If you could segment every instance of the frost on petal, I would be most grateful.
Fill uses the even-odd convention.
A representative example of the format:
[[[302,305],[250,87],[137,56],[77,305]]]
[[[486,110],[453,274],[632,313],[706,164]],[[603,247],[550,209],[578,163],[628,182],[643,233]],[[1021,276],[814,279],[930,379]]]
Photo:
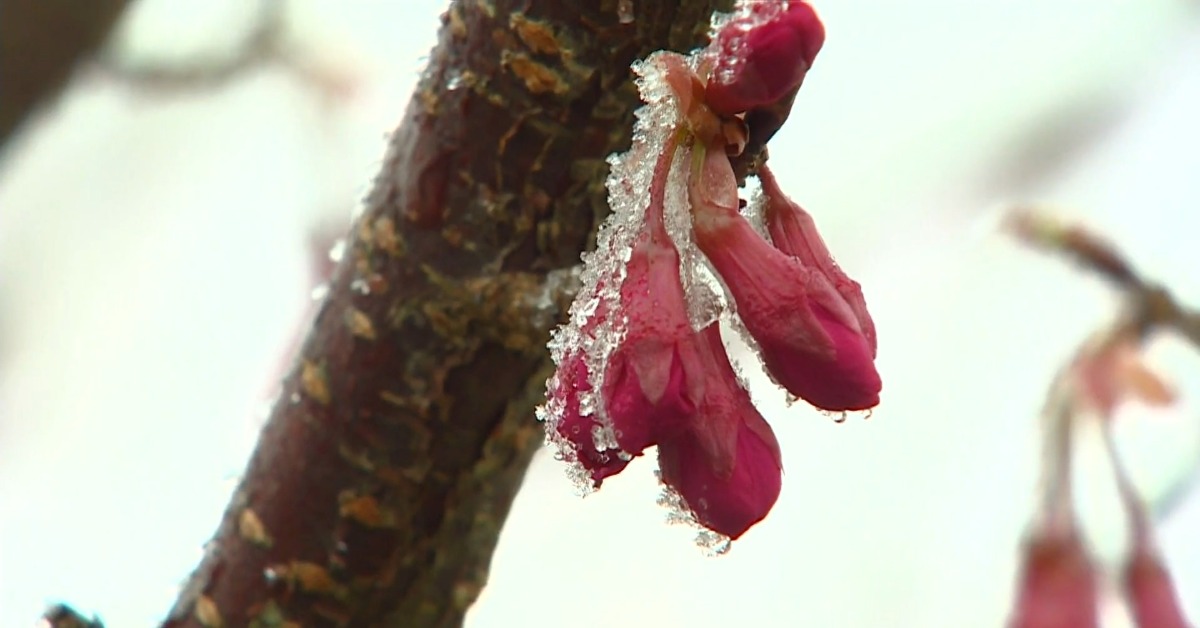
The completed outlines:
[[[582,286],[569,312],[568,322],[554,332],[550,345],[551,356],[559,368],[547,383],[547,401],[539,410],[539,418],[545,421],[547,436],[565,460],[578,462],[574,474],[584,484],[595,484],[623,468],[628,460],[656,441],[656,424],[689,410],[681,391],[689,387],[679,380],[677,341],[692,334],[684,299],[661,288],[672,281],[679,293],[679,256],[664,233],[658,241],[646,241],[649,192],[655,184],[661,187],[672,166],[673,134],[679,121],[678,105],[666,80],[668,61],[679,57],[670,53],[656,53],[633,65],[644,106],[637,110],[631,150],[608,158],[611,169],[606,182],[611,212],[596,234],[596,250],[583,256]],[[655,309],[654,299],[674,300],[672,309]],[[659,410],[660,418],[647,414],[648,409]],[[589,479],[581,478],[580,465]],[[610,413],[609,401],[618,414]]]
[[[785,97],[799,87],[824,42],[825,34],[823,25],[811,6],[798,0],[787,2],[743,2],[736,13],[717,27],[710,47],[713,67],[707,88],[708,105],[716,112],[728,115],[770,105]]]
[[[605,478],[617,474],[625,468],[631,458],[616,448],[609,447],[604,443],[602,426],[594,415],[581,413],[581,396],[591,391],[586,365],[580,356],[574,355],[560,366],[560,372],[551,381],[551,397],[562,401],[561,413],[555,425],[556,438],[560,443],[560,453],[571,462],[577,463],[590,479],[592,487],[598,488]]]
[[[1095,628],[1099,627],[1096,574],[1084,547],[1075,534],[1055,535],[1037,535],[1028,540],[1024,549],[1024,560],[1018,586],[1016,605],[1009,628]]]
[[[779,496],[782,480],[781,469],[774,452],[777,446],[773,433],[760,416],[755,426],[743,421],[738,427],[735,463],[728,476],[717,475],[706,463],[704,450],[690,437],[664,443],[659,449],[659,460],[663,481],[677,491],[698,523],[713,531],[736,540],[751,527],[766,517]]]

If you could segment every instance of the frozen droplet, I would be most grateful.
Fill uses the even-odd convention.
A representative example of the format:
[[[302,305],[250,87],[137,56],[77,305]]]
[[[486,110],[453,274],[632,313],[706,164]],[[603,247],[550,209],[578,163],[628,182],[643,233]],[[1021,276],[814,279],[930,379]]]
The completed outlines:
[[[289,396],[289,400],[291,404],[298,404],[301,400],[301,396],[298,392],[294,392]]]
[[[357,293],[363,295],[368,295],[372,292],[369,283],[365,279],[357,278],[350,283],[350,289]]]
[[[732,546],[732,541],[729,537],[709,530],[705,529],[698,532],[696,538],[696,545],[703,550],[706,556],[713,557],[725,555],[729,552]]]
[[[633,22],[635,18],[633,0],[618,0],[617,13],[619,22],[623,24],[628,24]]]
[[[740,208],[740,212],[759,235],[768,242],[772,241],[765,223],[765,219],[767,200],[766,196],[762,193],[761,180],[757,177],[748,177],[744,190],[745,196],[748,200],[744,206]]]
[[[848,411],[838,411],[820,410],[820,413],[833,420],[834,423],[841,424],[847,421],[848,415]]]
[[[336,264],[341,262],[344,256],[346,250],[347,244],[346,240],[343,238],[337,240],[330,249],[328,254],[330,261]]]
[[[328,295],[330,288],[329,284],[327,282],[323,282],[312,289],[310,295],[313,301],[321,301]]]
[[[263,575],[264,579],[268,584],[273,585],[281,580],[282,576],[277,570],[272,567],[267,567],[263,569]]]

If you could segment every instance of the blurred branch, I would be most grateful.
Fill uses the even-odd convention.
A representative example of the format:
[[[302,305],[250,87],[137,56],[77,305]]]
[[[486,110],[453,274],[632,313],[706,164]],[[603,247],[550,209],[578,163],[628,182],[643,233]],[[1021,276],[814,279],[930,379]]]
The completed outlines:
[[[1183,306],[1166,287],[1142,277],[1113,245],[1080,226],[1061,223],[1045,215],[1022,209],[1009,216],[1008,225],[1017,236],[1032,246],[1064,255],[1113,284],[1126,298],[1135,317],[1133,322],[1141,336],[1160,328],[1174,330],[1186,338],[1196,349],[1200,351],[1200,313]]]
[[[632,16],[620,13],[614,0],[497,0],[453,3],[443,19],[440,39],[348,241],[319,312],[207,554],[170,613],[165,626],[458,626],[483,586],[501,526],[543,433],[533,416],[548,374],[547,333],[564,315],[580,254],[605,212],[605,155],[628,146],[637,93],[630,80],[629,62],[656,49],[688,50],[703,41],[714,8],[729,9],[727,0],[634,3]]]
[[[209,88],[230,81],[250,70],[272,61],[284,59],[281,42],[284,23],[285,4],[280,0],[258,0],[258,10],[252,30],[235,50],[225,59],[199,59],[190,63],[129,62],[123,59],[121,55],[111,51],[96,57],[99,68],[107,76],[141,87],[172,90]]]
[[[91,0],[84,2],[73,0],[3,0],[0,4],[0,150],[4,149],[16,130],[24,123],[35,108],[58,93],[65,84],[76,64],[99,48],[126,7],[128,0]]]
[[[44,614],[39,628],[104,628],[102,623],[94,618],[89,620],[70,607],[63,605],[54,605]]]
[[[1036,248],[1063,255],[1108,281],[1122,293],[1127,305],[1127,312],[1112,328],[1100,331],[1097,339],[1092,339],[1080,350],[1082,354],[1096,353],[1095,345],[1115,342],[1126,336],[1139,344],[1153,332],[1163,330],[1173,331],[1184,337],[1196,350],[1200,352],[1200,313],[1180,303],[1166,287],[1141,276],[1119,250],[1110,243],[1081,226],[1062,223],[1046,215],[1027,209],[1022,209],[1009,214],[1006,226],[1024,242]],[[1165,518],[1191,489],[1200,483],[1200,460],[1198,460],[1172,484],[1160,499],[1154,501],[1151,508],[1157,518]]]

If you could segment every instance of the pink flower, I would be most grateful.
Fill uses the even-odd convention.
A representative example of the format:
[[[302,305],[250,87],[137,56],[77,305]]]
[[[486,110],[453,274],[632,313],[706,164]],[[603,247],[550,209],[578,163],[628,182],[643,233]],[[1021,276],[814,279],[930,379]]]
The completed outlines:
[[[602,390],[605,409],[612,421],[616,438],[622,449],[636,455],[663,437],[679,430],[695,410],[695,400],[701,397],[700,381],[690,376],[684,365],[697,359],[697,336],[691,326],[679,273],[679,255],[664,230],[651,224],[633,247],[621,293],[621,303],[628,320],[624,340],[609,359]]]
[[[1022,569],[1019,582],[1017,603],[1009,628],[1098,628],[1096,574],[1078,536],[1074,532],[1060,535],[1048,534],[1037,535],[1027,541]]]
[[[822,23],[811,6],[798,0],[787,3],[773,2],[747,3],[741,12],[722,27],[712,43],[717,58],[706,89],[708,105],[719,114],[730,115],[773,104],[800,86],[823,44],[825,35]]]
[[[860,296],[846,283],[839,288],[831,270],[836,267],[825,249],[811,227],[812,236],[796,235],[798,255],[792,256],[772,246],[738,213],[737,188],[731,167],[724,153],[709,149],[700,172],[688,183],[696,242],[725,282],[737,306],[738,314],[758,345],[766,368],[781,386],[817,407],[832,411],[868,409],[878,404],[881,381],[873,362],[875,352],[874,329]],[[793,229],[780,228],[784,236],[793,237]]]
[[[1124,585],[1128,602],[1138,628],[1189,628],[1190,624],[1186,620],[1180,606],[1177,594],[1170,575],[1157,554],[1143,547],[1134,552],[1124,569]]]
[[[697,521],[709,529],[736,539],[769,513],[781,491],[781,456],[778,443],[770,427],[753,405],[747,392],[739,385],[724,348],[717,323],[713,323],[700,332],[705,344],[697,362],[688,364],[697,377],[703,377],[703,397],[687,430],[674,438],[659,443],[659,462],[663,481],[681,494]]]
[[[799,260],[805,267],[813,270],[813,294],[829,311],[836,312],[839,319],[863,335],[870,347],[873,358],[877,350],[876,332],[873,321],[868,313],[861,285],[847,276],[833,258],[817,230],[814,220],[807,212],[783,193],[769,168],[764,164],[759,172],[763,193],[767,200],[764,219],[773,243],[779,250]]]
[[[564,400],[565,409],[556,427],[557,434],[571,444],[575,459],[591,476],[594,487],[600,487],[604,479],[620,472],[628,465],[630,457],[621,455],[621,450],[609,448],[602,449],[596,445],[595,433],[602,427],[594,415],[582,415],[581,410],[581,395],[592,390],[588,377],[588,370],[581,354],[571,354],[559,367],[559,371],[549,384],[548,396]]]

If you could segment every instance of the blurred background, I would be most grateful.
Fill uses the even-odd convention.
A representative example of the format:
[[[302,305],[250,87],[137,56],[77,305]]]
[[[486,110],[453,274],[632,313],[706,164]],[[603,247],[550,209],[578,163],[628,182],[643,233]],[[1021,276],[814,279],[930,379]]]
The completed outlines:
[[[988,3],[814,1],[827,25],[828,41],[771,153],[784,188],[813,213],[841,264],[862,283],[879,331],[884,400],[871,419],[836,423],[800,403],[791,407],[760,375],[753,392],[784,446],[785,482],[776,510],[721,558],[704,557],[687,529],[666,526],[650,459],[641,458],[597,494],[578,499],[560,464],[545,452],[536,459],[499,544],[489,586],[467,619],[470,626],[788,626],[953,628],[1002,625],[1011,601],[1019,540],[1030,513],[1038,468],[1037,413],[1051,377],[1083,338],[1113,317],[1117,300],[1098,280],[1011,242],[996,229],[1000,211],[1018,201],[1045,204],[1110,236],[1144,272],[1167,283],[1183,301],[1200,306],[1200,121],[1200,6],[1189,0],[1007,0]],[[47,604],[63,600],[115,627],[151,625],[165,613],[217,524],[271,402],[296,335],[302,330],[330,249],[366,190],[433,42],[444,0],[208,0],[137,1],[100,57],[82,66],[61,98],[43,109],[4,150],[0,164],[0,626],[31,626]],[[1159,506],[1161,539],[1187,611],[1200,614],[1200,504],[1186,489],[1200,456],[1200,354],[1168,336],[1151,345],[1151,358],[1181,390],[1178,407],[1151,412],[1128,407],[1118,419],[1121,442],[1138,483]],[[1084,433],[1079,506],[1099,555],[1118,561],[1126,529],[1095,434]],[[1118,602],[1110,601],[1106,626],[1129,625]]]

